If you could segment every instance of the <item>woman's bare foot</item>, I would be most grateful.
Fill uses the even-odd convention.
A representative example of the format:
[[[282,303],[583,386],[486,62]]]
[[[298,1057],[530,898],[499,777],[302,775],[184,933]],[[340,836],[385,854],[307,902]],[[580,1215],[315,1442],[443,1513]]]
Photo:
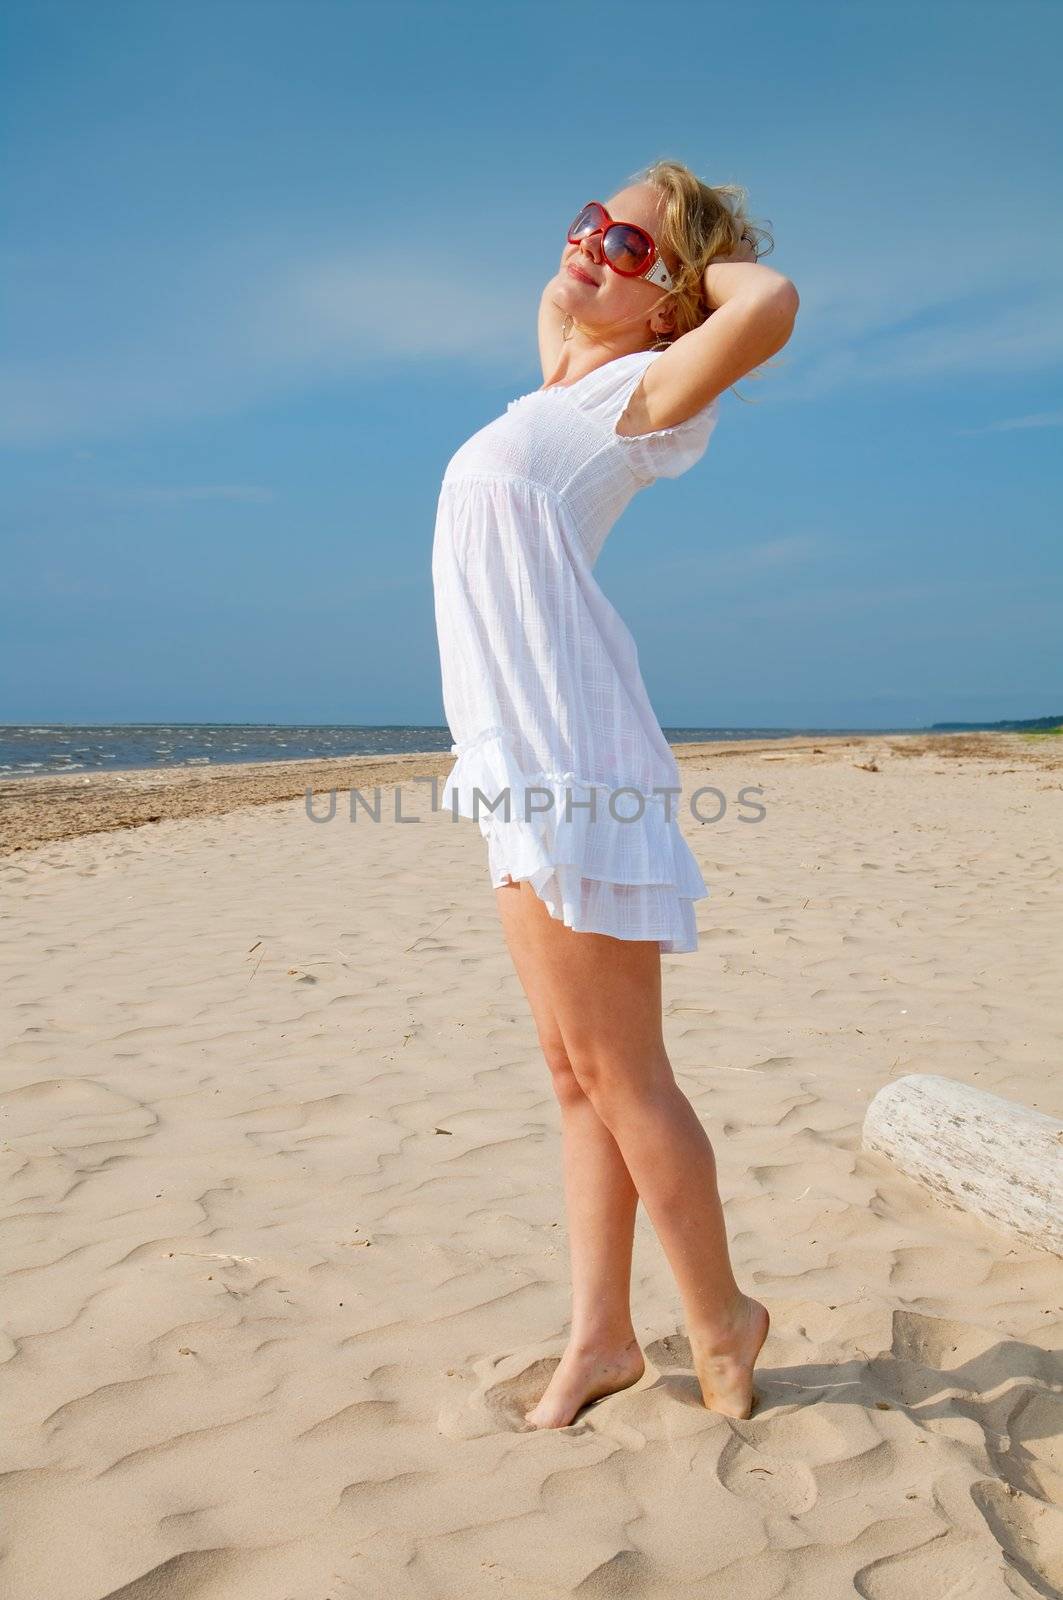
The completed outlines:
[[[583,1406],[606,1395],[626,1388],[637,1382],[645,1370],[645,1362],[637,1340],[633,1338],[626,1345],[617,1347],[568,1345],[543,1395],[533,1408],[525,1413],[525,1420],[537,1428],[557,1428],[567,1426]]]
[[[770,1321],[768,1310],[755,1299],[742,1295],[728,1319],[723,1323],[688,1333],[694,1363],[705,1406],[718,1413],[740,1419],[749,1418],[754,1404],[753,1369],[768,1332]]]

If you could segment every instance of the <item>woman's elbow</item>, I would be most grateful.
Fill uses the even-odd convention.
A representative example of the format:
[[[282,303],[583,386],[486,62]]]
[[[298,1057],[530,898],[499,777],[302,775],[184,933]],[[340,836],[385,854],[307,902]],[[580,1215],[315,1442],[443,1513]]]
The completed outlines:
[[[790,279],[782,278],[772,291],[768,313],[770,320],[773,348],[773,354],[784,347],[793,335],[799,303],[799,296],[796,287]]]
[[[784,317],[788,317],[791,327],[795,321],[800,302],[798,290],[792,280],[781,276],[778,282],[774,287],[772,293],[779,314]]]

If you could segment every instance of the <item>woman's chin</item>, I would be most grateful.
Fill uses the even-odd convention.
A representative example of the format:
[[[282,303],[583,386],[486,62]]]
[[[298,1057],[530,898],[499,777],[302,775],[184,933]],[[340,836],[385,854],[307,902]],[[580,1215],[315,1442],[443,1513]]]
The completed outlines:
[[[570,275],[563,273],[555,283],[554,303],[563,311],[579,315],[586,315],[589,309],[593,306],[595,287],[578,281]]]

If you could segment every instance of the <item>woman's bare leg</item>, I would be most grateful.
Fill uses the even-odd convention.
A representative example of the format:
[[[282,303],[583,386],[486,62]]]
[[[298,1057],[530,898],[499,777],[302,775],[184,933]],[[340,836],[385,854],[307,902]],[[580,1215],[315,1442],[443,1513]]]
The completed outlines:
[[[529,1003],[561,1111],[564,1179],[572,1287],[572,1312],[568,1345],[543,1396],[526,1418],[536,1426],[565,1426],[588,1401],[636,1383],[646,1368],[630,1317],[630,1282],[633,1235],[638,1196],[615,1141],[576,1079],[549,1006],[536,941],[522,935],[521,891],[519,883],[496,890],[503,929],[514,965]]]
[[[551,1020],[577,1084],[610,1134],[666,1252],[683,1300],[688,1337],[705,1405],[734,1417],[748,1416],[753,1402],[752,1371],[769,1326],[767,1309],[739,1289],[732,1272],[712,1147],[692,1107],[675,1082],[663,1043],[659,947],[656,941],[626,941],[599,934],[575,933],[551,916],[529,883],[497,891],[508,947],[522,958],[536,1009]],[[572,1265],[592,1252],[592,1242],[584,1240]]]

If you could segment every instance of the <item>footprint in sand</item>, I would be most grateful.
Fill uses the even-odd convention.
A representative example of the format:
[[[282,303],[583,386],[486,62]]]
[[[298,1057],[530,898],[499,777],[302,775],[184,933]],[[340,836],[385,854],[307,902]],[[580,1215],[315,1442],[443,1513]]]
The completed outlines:
[[[766,1510],[788,1516],[798,1516],[812,1508],[817,1498],[817,1488],[812,1472],[803,1463],[786,1460],[764,1453],[734,1434],[722,1450],[716,1465],[716,1473],[721,1483],[729,1492],[763,1506]]]
[[[972,1486],[971,1495],[1006,1558],[1022,1575],[1038,1594],[1056,1598],[1063,1590],[1063,1510],[1015,1490],[995,1480],[982,1480]]]
[[[525,1350],[500,1357],[486,1357],[473,1364],[473,1383],[441,1409],[438,1421],[439,1431],[447,1437],[458,1439],[472,1439],[502,1432],[539,1432],[523,1416],[542,1395],[560,1359],[558,1354],[548,1355]],[[586,1427],[582,1410],[568,1428],[554,1431],[565,1432]]]
[[[1063,1478],[1063,1399],[1058,1388],[1058,1356],[1033,1345],[1001,1338],[997,1332],[952,1320],[895,1310],[891,1348],[869,1363],[869,1371],[924,1429],[954,1437],[957,1424],[973,1423],[981,1433],[984,1449],[1002,1479],[981,1479],[973,1484],[969,1493],[1007,1561],[1039,1595],[1058,1597],[1063,1590],[1063,1510],[1055,1503]]]

